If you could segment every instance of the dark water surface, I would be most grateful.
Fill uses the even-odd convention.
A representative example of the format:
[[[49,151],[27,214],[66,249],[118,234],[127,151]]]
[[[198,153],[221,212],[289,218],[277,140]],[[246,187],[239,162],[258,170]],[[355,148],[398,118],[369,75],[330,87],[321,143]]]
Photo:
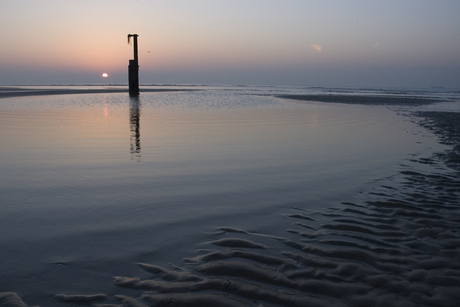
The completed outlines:
[[[198,92],[144,92],[137,101],[122,93],[109,93],[14,97],[0,99],[0,292],[15,292],[27,305],[56,306],[75,306],[82,303],[119,304],[130,306],[147,303],[163,306],[415,306],[454,306],[460,282],[458,193],[460,185],[457,170],[445,166],[446,155],[436,155],[452,148],[457,141],[439,141],[439,122],[453,123],[458,118],[436,117],[438,122],[427,122],[428,114],[452,114],[459,109],[455,93],[312,89],[261,87],[202,87]],[[399,103],[366,105],[291,100],[286,95],[330,95],[348,95],[347,102],[355,95],[399,98]],[[418,99],[443,99],[438,103],[413,105],[414,95]],[[0,307],[12,296],[0,296]],[[94,297],[56,295],[98,295]],[[425,120],[425,127],[416,123]]]

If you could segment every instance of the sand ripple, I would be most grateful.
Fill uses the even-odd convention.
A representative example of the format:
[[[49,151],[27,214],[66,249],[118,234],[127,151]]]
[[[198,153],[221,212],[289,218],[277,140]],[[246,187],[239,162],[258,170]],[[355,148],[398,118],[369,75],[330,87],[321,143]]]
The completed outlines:
[[[182,268],[169,269],[145,264],[139,265],[152,274],[152,278],[147,280],[125,277],[115,277],[115,285],[143,291],[140,298],[153,306],[456,306],[460,298],[460,236],[457,228],[460,223],[458,204],[459,189],[451,190],[446,193],[437,191],[438,186],[457,187],[460,182],[460,175],[450,176],[402,172],[405,188],[401,191],[394,189],[391,195],[361,204],[343,203],[343,207],[319,214],[328,221],[316,227],[297,222],[315,219],[304,212],[286,215],[290,218],[292,228],[288,229],[285,237],[276,236],[222,227],[210,236],[221,237],[207,244],[227,248],[210,251],[192,258],[184,258],[185,264]]]

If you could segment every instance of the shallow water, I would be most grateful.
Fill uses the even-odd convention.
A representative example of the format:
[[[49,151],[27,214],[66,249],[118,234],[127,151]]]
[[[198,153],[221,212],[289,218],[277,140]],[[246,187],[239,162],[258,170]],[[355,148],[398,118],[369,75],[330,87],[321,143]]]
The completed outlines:
[[[141,295],[131,289],[118,287],[112,281],[112,276],[149,276],[136,262],[146,262],[165,267],[170,263],[182,266],[183,258],[196,257],[196,250],[213,251],[211,241],[219,240],[227,233],[271,247],[264,254],[273,255],[285,251],[286,242],[301,242],[302,228],[316,231],[335,228],[339,231],[361,231],[339,223],[364,225],[364,233],[370,221],[357,223],[355,213],[336,216],[356,221],[334,221],[330,214],[373,199],[372,194],[403,197],[396,192],[387,193],[386,185],[406,189],[400,172],[417,170],[448,176],[450,171],[440,164],[419,162],[449,147],[438,144],[435,137],[401,114],[401,107],[350,105],[330,103],[287,101],[271,95],[301,92],[305,89],[275,88],[207,87],[195,92],[143,93],[137,101],[124,94],[90,94],[5,98],[0,100],[0,244],[2,251],[0,291],[16,291],[29,305],[63,306],[52,297],[56,294],[92,294],[101,292],[111,296],[118,294]],[[356,247],[362,238],[352,238],[352,243],[337,239],[341,234],[322,234],[332,244]],[[231,248],[246,247],[237,240],[217,243]],[[247,270],[254,275],[254,269],[234,266],[228,268],[242,274]],[[207,267],[197,271],[221,274],[225,266],[214,270]],[[348,259],[355,263],[363,255],[352,251]],[[358,266],[365,266],[381,259],[361,260]],[[371,234],[374,246],[380,238],[377,232]],[[261,272],[261,283],[273,277]],[[311,248],[320,257],[330,253]],[[302,262],[291,251],[288,258]],[[375,216],[366,209],[361,209],[374,218],[388,218]],[[303,290],[292,283],[293,292]],[[289,288],[289,282],[281,283],[281,287]],[[325,295],[323,289],[313,295]],[[297,230],[289,229],[297,224]]]

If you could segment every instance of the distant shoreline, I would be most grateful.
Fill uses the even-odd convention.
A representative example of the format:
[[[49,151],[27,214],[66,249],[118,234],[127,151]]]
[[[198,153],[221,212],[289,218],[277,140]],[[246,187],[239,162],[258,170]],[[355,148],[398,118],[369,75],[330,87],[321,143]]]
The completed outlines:
[[[20,97],[25,96],[33,96],[56,95],[83,94],[115,93],[124,93],[128,94],[128,88],[119,88],[89,89],[32,89],[24,88],[8,87],[0,90],[0,98]],[[168,88],[148,89],[144,89],[140,89],[141,94],[148,92],[162,92],[185,91],[196,91],[199,89],[184,89],[178,88],[172,89]]]

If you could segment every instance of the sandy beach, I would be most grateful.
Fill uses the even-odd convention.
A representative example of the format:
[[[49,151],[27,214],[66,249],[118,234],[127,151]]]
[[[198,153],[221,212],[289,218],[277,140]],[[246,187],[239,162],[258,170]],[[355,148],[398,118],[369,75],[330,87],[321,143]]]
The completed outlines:
[[[429,105],[445,100],[418,96],[383,96],[308,94],[223,93],[220,89],[207,93],[184,94],[152,89],[146,93],[140,105],[130,105],[129,121],[131,144],[131,161],[121,168],[122,176],[107,181],[113,188],[102,184],[92,192],[90,174],[80,175],[91,184],[73,181],[54,190],[52,186],[61,176],[41,187],[39,182],[23,180],[30,185],[29,195],[57,190],[55,206],[41,209],[56,215],[48,219],[58,221],[74,212],[77,220],[81,211],[57,206],[69,196],[78,207],[87,200],[80,193],[93,194],[91,204],[86,204],[85,226],[68,235],[62,225],[55,226],[71,244],[59,246],[60,238],[35,237],[37,241],[57,250],[42,252],[49,263],[39,272],[27,268],[13,278],[13,271],[0,279],[0,307],[89,305],[103,307],[184,306],[457,306],[460,296],[460,210],[460,113],[436,111],[411,111],[412,107]],[[94,96],[90,111],[96,107],[124,122],[105,133],[97,125],[100,140],[93,144],[94,132],[60,128],[66,136],[92,149],[101,144],[118,148],[114,128],[128,126],[128,117],[119,105],[121,89],[83,90],[84,94],[111,93],[116,101],[113,105]],[[38,110],[50,111],[34,102],[36,95],[76,94],[82,91],[66,89],[8,93],[0,91],[0,98],[20,97]],[[48,152],[41,154],[39,148],[34,150],[39,163],[49,163],[51,170],[70,176],[78,171],[48,161]],[[84,152],[59,163],[72,163],[77,168],[96,166],[100,161],[80,165],[79,159],[89,159]],[[36,282],[42,279],[50,282],[41,295],[34,285],[24,286],[18,291],[12,284]],[[25,252],[29,249],[2,238],[0,242],[11,256],[18,250]],[[88,245],[88,252],[70,257],[62,248],[70,249],[72,244]],[[22,201],[27,210],[38,212],[25,196],[19,200],[7,194],[8,205]],[[97,248],[98,242],[110,241],[118,255]],[[108,175],[121,163],[117,160],[97,171]],[[20,225],[23,218],[12,206],[3,210],[15,217]],[[88,116],[77,103],[68,102],[65,107]],[[53,283],[47,276],[74,276]],[[35,263],[25,256],[18,261],[29,267]],[[190,101],[201,104],[199,111],[185,106]],[[172,112],[166,104],[184,100]],[[51,131],[43,131],[46,138],[60,138]],[[108,153],[103,149],[91,150],[92,156]],[[23,150],[24,161],[28,164],[33,157]],[[9,142],[13,144],[24,132],[20,130]],[[72,121],[63,116],[47,122]],[[11,165],[10,172],[27,172]],[[136,176],[126,170],[140,172],[141,167],[146,172]],[[107,192],[120,190],[113,200]],[[404,146],[413,151],[402,157]],[[127,177],[146,182],[128,183]],[[221,103],[218,110],[213,110],[216,99]],[[99,219],[114,220],[105,226]],[[16,117],[9,106],[4,112]],[[133,204],[146,201],[146,208]],[[55,159],[70,154],[64,150]],[[215,209],[205,206],[208,199]],[[305,162],[302,156],[317,160]],[[113,141],[104,143],[109,134]],[[123,217],[115,217],[118,209]],[[95,242],[86,242],[93,235]],[[150,239],[153,246],[144,246]]]

